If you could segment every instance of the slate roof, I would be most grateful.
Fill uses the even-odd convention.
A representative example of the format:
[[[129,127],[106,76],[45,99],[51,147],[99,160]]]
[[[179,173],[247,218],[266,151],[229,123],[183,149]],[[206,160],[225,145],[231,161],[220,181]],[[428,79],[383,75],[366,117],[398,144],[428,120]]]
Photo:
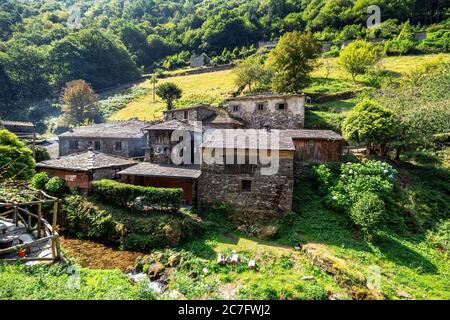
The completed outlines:
[[[226,99],[226,101],[230,101],[249,100],[254,100],[273,99],[283,98],[296,97],[301,97],[305,95],[303,93],[293,94],[281,94],[267,93],[265,94],[258,94],[241,96],[233,97]]]
[[[211,124],[224,125],[228,124],[232,125],[245,126],[245,124],[241,121],[237,119],[231,117],[227,114],[222,112],[217,112],[216,114],[211,116],[204,120],[205,125],[206,124]]]
[[[171,120],[156,124],[146,127],[145,130],[181,130],[194,131],[195,128],[193,124],[192,125],[189,121],[177,120],[179,119],[174,119],[172,120]]]
[[[14,121],[4,120],[0,120],[0,125],[7,126],[14,126],[25,127],[29,127],[33,128],[34,126],[34,124],[30,122]]]
[[[75,171],[87,171],[105,168],[109,168],[133,165],[138,162],[117,156],[97,152],[89,150],[89,151],[69,155],[60,157],[60,158],[43,161],[36,164],[36,168],[42,168],[57,169]]]
[[[173,112],[190,110],[197,109],[206,109],[215,111],[217,109],[213,107],[212,107],[208,104],[198,104],[200,105],[196,105],[188,107],[172,109],[173,110],[166,110],[162,112],[165,113],[169,113]]]
[[[344,139],[340,135],[330,130],[272,130],[268,131],[263,129],[249,129],[245,130],[223,129],[216,129],[206,134],[201,147],[207,148],[246,149],[257,149],[267,145],[267,149],[274,150],[295,150],[294,139],[320,140],[339,141]],[[277,141],[272,141],[273,138],[277,138]],[[241,144],[236,143],[241,140]]]
[[[200,166],[196,165],[175,165],[157,164],[146,162],[142,162],[119,172],[118,174],[126,175],[130,175],[150,177],[162,177],[185,178],[190,178],[197,179],[201,174]]]
[[[144,132],[142,130],[150,123],[134,119],[133,120],[119,121],[113,121],[104,123],[96,124],[74,128],[70,130],[59,135],[59,137],[67,137],[90,138],[141,138],[144,136]]]

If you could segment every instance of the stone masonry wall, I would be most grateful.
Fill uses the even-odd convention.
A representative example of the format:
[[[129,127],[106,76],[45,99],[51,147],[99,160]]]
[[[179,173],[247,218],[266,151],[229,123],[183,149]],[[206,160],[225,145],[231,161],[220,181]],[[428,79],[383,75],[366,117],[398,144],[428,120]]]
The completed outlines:
[[[201,208],[210,203],[219,202],[227,204],[234,208],[237,214],[249,214],[256,218],[260,218],[269,219],[281,216],[292,208],[293,186],[294,181],[293,176],[293,157],[289,156],[280,158],[280,168],[277,174],[268,176],[260,175],[260,167],[257,168],[254,174],[232,174],[226,173],[225,165],[215,164],[210,165],[202,164],[202,174],[199,180],[199,190],[198,195]],[[251,191],[242,191],[242,180],[251,180]]]
[[[108,154],[116,155],[129,158],[132,157],[139,157],[144,156],[144,148],[147,144],[147,140],[145,138],[139,139],[116,139],[94,138],[67,138],[59,137],[59,155],[62,156],[87,151],[91,146],[94,151],[103,153]],[[78,149],[70,149],[70,141],[78,141]],[[121,150],[115,150],[115,144],[120,141],[122,144]],[[95,141],[100,141],[100,150],[95,149]]]

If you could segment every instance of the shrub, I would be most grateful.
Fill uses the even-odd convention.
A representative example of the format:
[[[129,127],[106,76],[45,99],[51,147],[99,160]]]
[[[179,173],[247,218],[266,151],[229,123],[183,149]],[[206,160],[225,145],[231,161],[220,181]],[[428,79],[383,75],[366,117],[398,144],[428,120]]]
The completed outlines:
[[[156,208],[166,210],[177,210],[180,206],[182,193],[182,189],[161,188],[137,186],[118,182],[110,180],[100,180],[92,183],[92,192],[99,200],[114,204],[123,208],[132,208],[143,211],[147,207]]]
[[[49,153],[47,149],[41,146],[36,146],[35,151],[35,161],[38,162],[49,160],[51,158]]]
[[[368,192],[363,194],[362,194],[361,198],[352,205],[350,212],[350,216],[352,220],[356,225],[360,227],[363,232],[367,235],[371,235],[376,226],[379,222],[385,210],[384,202],[380,198],[379,196],[373,193]]]
[[[66,186],[65,181],[58,177],[53,177],[46,183],[45,188],[45,190],[54,195],[60,195],[64,194],[66,190]]]
[[[47,173],[45,172],[39,172],[34,175],[31,181],[31,186],[37,189],[41,190],[45,190],[46,185],[50,179]]]
[[[162,235],[144,234],[130,234],[125,236],[121,244],[120,248],[124,250],[146,250],[163,246],[165,241]]]
[[[80,238],[91,238],[105,240],[111,240],[116,234],[116,224],[109,213],[90,202],[81,196],[75,195],[66,197],[62,208],[65,215],[65,220],[67,223],[68,232]]]
[[[35,172],[34,173],[35,162],[33,158],[32,151],[26,147],[24,143],[17,138],[19,137],[5,129],[0,130],[0,182],[12,179],[15,180],[23,181],[31,179]]]

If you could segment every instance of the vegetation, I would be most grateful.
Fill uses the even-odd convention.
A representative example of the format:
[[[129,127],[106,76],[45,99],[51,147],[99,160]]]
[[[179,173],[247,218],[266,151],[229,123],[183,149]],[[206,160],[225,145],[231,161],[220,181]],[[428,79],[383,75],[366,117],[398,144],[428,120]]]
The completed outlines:
[[[24,143],[17,138],[17,136],[5,129],[0,129],[0,183],[9,180],[22,181],[30,179],[34,174],[34,169],[35,163],[33,157],[32,151],[26,147]]]
[[[301,34],[297,32],[285,33],[281,38],[277,46],[269,54],[267,62],[269,68],[273,70],[274,75],[272,87],[275,92],[288,93],[297,93],[311,82],[310,74],[314,68],[315,64],[320,52],[319,44],[315,41],[311,35],[307,34]]]
[[[40,190],[45,190],[45,187],[48,182],[50,178],[46,172],[38,172],[40,173],[36,173],[31,180],[31,183],[30,183],[33,188]]]
[[[395,135],[396,125],[395,116],[391,110],[382,108],[372,101],[364,100],[354,107],[343,123],[343,134],[345,139],[358,143],[365,142],[368,150],[373,150],[373,144],[382,144],[383,157],[384,155],[385,145]]]
[[[61,94],[61,101],[63,108],[65,123],[68,125],[76,126],[88,122],[98,122],[101,118],[97,103],[98,101],[98,97],[90,85],[82,80],[74,80],[67,83]]]
[[[362,40],[358,40],[351,43],[343,49],[339,56],[339,60],[340,64],[345,70],[351,74],[353,81],[355,81],[356,76],[361,74],[365,74],[371,66],[372,66],[380,59],[380,55],[376,47],[372,44]]]
[[[255,84],[258,88],[259,87],[270,84],[270,79],[272,74],[270,70],[266,69],[261,61],[256,57],[249,57],[241,62],[235,67],[233,71],[235,78],[235,84],[238,88],[238,92],[242,92],[247,86],[250,92],[252,88]]]
[[[100,180],[92,182],[92,193],[99,199],[110,203],[122,208],[133,208],[139,210],[144,210],[147,208],[157,208],[163,210],[177,210],[179,207],[181,202],[182,190],[177,188],[170,189],[168,188],[143,187],[119,182],[111,180]]]
[[[165,101],[167,106],[167,110],[169,110],[173,109],[173,102],[176,100],[180,99],[182,95],[182,90],[175,84],[170,82],[166,82],[158,86],[155,91],[158,96]]]

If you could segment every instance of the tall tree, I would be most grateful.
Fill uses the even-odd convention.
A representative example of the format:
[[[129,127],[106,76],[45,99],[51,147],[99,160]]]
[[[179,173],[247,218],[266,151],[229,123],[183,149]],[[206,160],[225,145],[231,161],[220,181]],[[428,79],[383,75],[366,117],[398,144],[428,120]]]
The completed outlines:
[[[69,125],[79,125],[87,121],[98,121],[101,114],[97,103],[98,101],[98,97],[90,85],[83,80],[73,80],[75,81],[68,82],[62,92],[61,97],[61,102],[63,105],[63,109],[65,122]]]
[[[158,86],[156,90],[156,94],[167,103],[167,110],[172,110],[173,108],[173,102],[178,99],[181,98],[182,94],[182,89],[181,89],[175,84],[170,82],[166,82]]]
[[[295,31],[286,33],[281,37],[276,48],[270,52],[267,62],[268,67],[274,72],[274,78],[272,84],[273,90],[277,92],[288,93],[294,93],[298,92],[303,88],[307,86],[311,81],[310,73],[316,65],[320,50],[320,46],[310,34],[302,34]]]
[[[235,83],[238,87],[240,92],[247,86],[251,92],[253,84],[266,84],[269,78],[268,74],[270,71],[261,64],[257,57],[249,57],[237,65],[233,70],[235,77]]]

